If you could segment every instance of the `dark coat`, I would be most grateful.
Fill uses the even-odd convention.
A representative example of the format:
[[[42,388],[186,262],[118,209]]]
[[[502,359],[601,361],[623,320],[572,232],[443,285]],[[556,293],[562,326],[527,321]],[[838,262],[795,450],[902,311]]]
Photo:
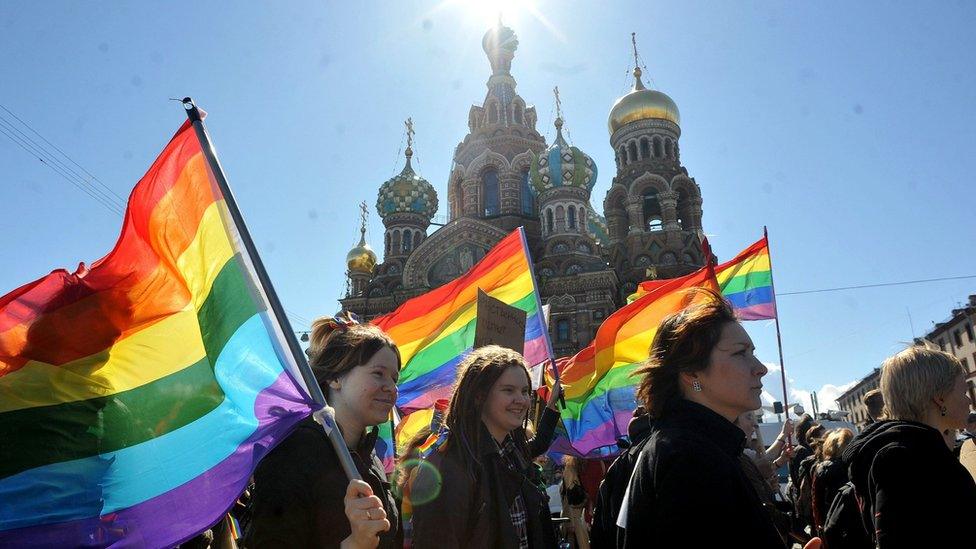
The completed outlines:
[[[590,544],[593,549],[607,549],[615,547],[618,533],[617,518],[633,469],[644,443],[651,431],[651,421],[646,414],[632,419],[628,427],[628,435],[632,445],[619,455],[609,467],[599,487],[593,513],[593,519],[590,532]]]
[[[261,461],[254,475],[253,513],[246,537],[246,546],[255,549],[267,547],[339,547],[341,541],[350,535],[351,527],[345,515],[344,498],[349,481],[322,426],[308,418]],[[399,527],[398,508],[390,494],[390,486],[381,463],[373,451],[377,436],[375,429],[361,440],[359,447],[350,451],[359,473],[382,501],[392,528],[380,536],[380,548],[402,547],[402,533]]]
[[[826,460],[815,465],[813,473],[813,499],[812,504],[816,525],[819,529],[823,526],[830,506],[837,493],[848,481],[848,473],[846,464],[839,460]]]
[[[450,437],[443,445],[426,458],[427,465],[418,465],[410,489],[411,498],[421,494],[434,496],[428,502],[412,501],[413,548],[418,549],[478,549],[519,547],[519,538],[508,512],[517,495],[521,495],[526,509],[529,545],[532,549],[555,548],[556,540],[548,506],[548,498],[530,478],[527,469],[514,471],[507,467],[486,429],[482,426],[479,442],[475,446],[481,466],[469,467],[473,461],[461,444]]]
[[[849,466],[850,477],[858,497],[863,501],[862,519],[880,549],[911,547],[956,547],[971,546],[973,536],[971,526],[976,515],[976,483],[946,445],[941,432],[918,422],[895,420],[877,422],[856,437],[844,452],[843,459]]]
[[[734,546],[782,549],[783,543],[738,461],[745,442],[744,433],[735,424],[704,406],[679,398],[666,406],[661,418],[651,423],[651,432],[638,457],[618,522],[625,529],[617,547],[632,548],[657,547],[710,548],[725,542]]]

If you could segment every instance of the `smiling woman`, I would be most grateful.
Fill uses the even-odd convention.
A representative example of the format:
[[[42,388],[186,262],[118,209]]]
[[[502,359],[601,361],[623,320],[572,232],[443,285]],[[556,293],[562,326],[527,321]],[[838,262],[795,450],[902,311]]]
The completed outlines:
[[[420,467],[411,482],[410,492],[434,495],[429,500],[413,505],[413,547],[417,549],[451,547],[527,547],[532,548],[555,547],[556,542],[546,497],[531,477],[531,459],[548,449],[558,415],[553,408],[558,387],[553,391],[535,438],[529,441],[526,436],[526,415],[531,403],[531,385],[524,358],[516,352],[496,346],[485,346],[474,351],[458,366],[459,375],[445,422],[447,429],[426,460],[430,467]]]

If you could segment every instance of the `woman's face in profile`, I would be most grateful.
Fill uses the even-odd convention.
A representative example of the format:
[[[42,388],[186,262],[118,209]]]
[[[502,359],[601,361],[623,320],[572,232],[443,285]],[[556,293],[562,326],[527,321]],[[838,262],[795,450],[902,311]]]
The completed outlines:
[[[702,386],[701,396],[704,404],[731,420],[743,413],[761,408],[762,378],[769,370],[753,355],[755,348],[748,334],[740,324],[731,322],[723,327],[719,340],[711,353],[708,367],[697,376]]]

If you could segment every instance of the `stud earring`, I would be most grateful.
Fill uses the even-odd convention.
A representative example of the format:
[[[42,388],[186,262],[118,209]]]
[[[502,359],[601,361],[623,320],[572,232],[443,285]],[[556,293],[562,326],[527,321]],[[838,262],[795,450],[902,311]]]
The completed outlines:
[[[702,386],[699,380],[694,380],[692,384],[692,387],[695,392],[701,392],[702,390]]]

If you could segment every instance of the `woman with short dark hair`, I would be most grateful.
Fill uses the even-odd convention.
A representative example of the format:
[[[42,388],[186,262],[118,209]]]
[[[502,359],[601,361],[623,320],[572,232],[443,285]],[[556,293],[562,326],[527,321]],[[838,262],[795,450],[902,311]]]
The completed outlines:
[[[761,407],[762,378],[768,370],[755,356],[753,342],[737,320],[729,304],[717,293],[706,291],[706,301],[665,318],[654,337],[648,361],[636,372],[643,376],[637,390],[638,401],[647,409],[652,428],[635,466],[617,525],[624,529],[617,544],[622,547],[713,547],[723,540],[735,540],[739,546],[782,549],[783,542],[739,462],[746,436],[734,422],[741,413]]]

